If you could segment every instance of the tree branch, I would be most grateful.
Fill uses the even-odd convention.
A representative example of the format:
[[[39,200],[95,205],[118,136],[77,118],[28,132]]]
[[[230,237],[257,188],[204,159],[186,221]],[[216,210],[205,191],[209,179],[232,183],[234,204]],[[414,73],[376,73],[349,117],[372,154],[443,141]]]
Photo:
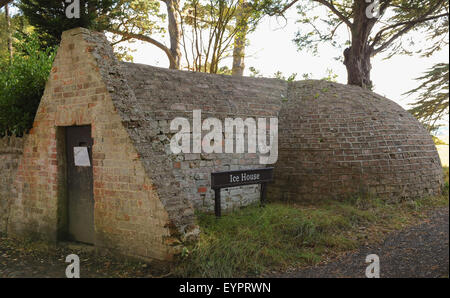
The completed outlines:
[[[352,28],[352,24],[348,18],[346,17],[333,5],[332,1],[330,2],[329,2],[325,0],[314,0],[312,1],[317,2],[327,7],[337,16],[338,16],[341,21],[345,23],[348,27]],[[271,13],[268,13],[269,16],[280,15],[284,15],[282,14],[296,3],[298,2],[298,0],[294,0],[288,4],[281,9],[282,10],[277,10]]]
[[[387,48],[390,44],[402,35],[406,33],[414,27],[415,25],[431,20],[447,16],[448,17],[450,13],[446,13],[430,17],[426,17],[431,11],[426,14],[420,18],[415,20],[391,25],[380,30],[376,35],[372,43],[373,48],[377,42],[381,39],[382,33],[387,30],[395,28],[399,26],[405,26],[388,40],[378,48],[374,50],[372,55],[375,55],[380,52]]]
[[[314,1],[322,4],[329,8],[333,13],[339,17],[347,26],[351,28],[352,26],[352,24],[349,19],[342,14],[333,4],[332,2],[333,1],[329,2],[325,0],[312,0]]]
[[[150,43],[156,46],[162,50],[164,51],[168,58],[171,66],[176,64],[176,62],[169,48],[163,44],[152,38],[148,36],[140,34],[131,33],[113,29],[107,29],[109,32],[120,35],[128,39],[136,39]]]
[[[122,42],[130,40],[132,38],[128,38],[121,35],[122,38],[120,40],[113,42],[111,42],[111,45],[114,46]]]
[[[0,9],[8,3],[12,2],[14,0],[0,0]]]
[[[293,0],[292,2],[288,4],[280,10],[278,10],[272,13],[268,13],[269,16],[280,15],[282,15],[285,11],[291,7],[296,3],[299,1],[297,0]]]
[[[381,29],[376,35],[373,40],[372,45],[372,46],[376,46],[374,45],[381,40],[382,34],[386,31],[390,29],[393,29],[397,27],[410,24],[414,25],[418,23],[423,22],[442,17],[447,16],[449,16],[448,12],[443,14],[434,16],[419,20],[408,21],[395,24],[391,25]]]

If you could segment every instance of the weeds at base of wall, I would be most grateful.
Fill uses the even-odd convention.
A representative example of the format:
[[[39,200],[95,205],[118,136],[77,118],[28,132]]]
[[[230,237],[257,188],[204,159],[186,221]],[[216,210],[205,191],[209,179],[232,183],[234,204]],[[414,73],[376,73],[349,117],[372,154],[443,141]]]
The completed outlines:
[[[317,263],[333,257],[342,252],[354,249],[359,246],[379,242],[390,232],[401,229],[426,217],[427,213],[434,208],[448,206],[449,200],[448,168],[444,168],[446,182],[441,196],[410,200],[395,203],[373,198],[352,198],[346,201],[325,201],[314,204],[300,204],[272,203],[263,208],[256,206],[249,206],[217,220],[213,215],[199,213],[197,217],[201,232],[198,243],[188,244],[179,258],[173,275],[185,277],[239,277],[262,276]]]

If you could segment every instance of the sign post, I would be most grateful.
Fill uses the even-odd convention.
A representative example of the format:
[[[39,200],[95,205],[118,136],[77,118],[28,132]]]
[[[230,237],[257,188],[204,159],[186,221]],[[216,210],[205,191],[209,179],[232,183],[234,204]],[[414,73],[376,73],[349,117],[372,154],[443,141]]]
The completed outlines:
[[[215,213],[216,217],[221,217],[221,199],[220,188],[216,188],[214,189],[215,195]]]
[[[273,167],[268,168],[243,170],[228,171],[216,172],[211,173],[211,187],[215,193],[215,213],[216,217],[221,217],[221,201],[220,192],[221,188],[235,187],[238,186],[254,184],[261,184],[261,206],[264,206],[266,203],[266,196],[267,192],[266,188],[266,184],[273,181]]]

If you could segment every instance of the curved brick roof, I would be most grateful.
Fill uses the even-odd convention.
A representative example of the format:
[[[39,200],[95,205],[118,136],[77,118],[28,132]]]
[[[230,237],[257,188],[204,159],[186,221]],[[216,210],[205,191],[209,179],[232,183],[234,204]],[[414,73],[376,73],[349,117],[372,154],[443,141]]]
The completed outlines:
[[[359,87],[323,81],[312,80],[289,83],[267,79],[241,78],[177,71],[130,63],[123,63],[127,70],[129,86],[133,89],[142,110],[155,119],[165,121],[181,115],[190,118],[192,109],[201,109],[205,116],[226,117],[262,117],[279,116],[279,158],[275,168],[276,183],[270,187],[269,193],[275,198],[287,198],[297,200],[347,197],[352,194],[369,193],[379,196],[393,198],[406,197],[410,198],[439,193],[442,180],[440,160],[430,135],[414,117],[393,101]],[[184,175],[185,193],[193,181]]]
[[[288,98],[280,112],[279,149],[279,158],[275,168],[276,183],[270,189],[271,195],[289,200],[312,200],[332,198],[344,198],[350,195],[370,194],[391,199],[410,198],[439,193],[442,182],[442,170],[439,157],[431,136],[415,118],[396,103],[375,93],[356,87],[324,81],[302,81],[290,83],[289,87]]]
[[[196,154],[172,155],[169,146],[171,134],[169,130],[170,121],[176,117],[192,118],[192,109],[202,109],[202,120],[212,115],[222,120],[226,117],[279,117],[279,157],[275,167],[275,183],[268,188],[272,199],[305,200],[309,199],[342,198],[353,194],[368,193],[390,198],[411,197],[439,193],[442,180],[442,173],[439,158],[430,135],[415,118],[395,103],[381,96],[357,87],[322,81],[285,82],[273,79],[245,78],[171,70],[139,64],[118,62],[113,56],[111,48],[103,40],[95,40],[96,47],[93,52],[113,101],[149,175],[153,179],[160,197],[176,229],[183,231],[194,223],[193,207],[208,210],[212,205],[213,193],[210,187],[209,175],[212,171],[254,167],[261,167],[255,154]],[[237,195],[242,198],[244,193],[253,192],[258,198],[258,190],[249,189]],[[91,38],[102,39],[102,35],[92,34]],[[234,196],[229,192],[230,202]]]
[[[243,117],[269,117],[278,115],[282,99],[287,95],[286,82],[272,79],[238,78],[227,76],[173,70],[132,63],[121,63],[129,86],[133,91],[137,101],[132,105],[140,110],[140,115],[128,126],[138,133],[132,136],[150,174],[158,186],[157,190],[165,204],[184,211],[188,205],[197,209],[212,210],[215,195],[210,188],[210,172],[243,168],[257,168],[263,166],[258,164],[258,156],[254,154],[172,154],[169,147],[170,137],[174,134],[169,132],[170,121],[178,117],[184,117],[192,121],[192,110],[202,110],[202,118],[215,117],[223,120],[227,117]],[[259,197],[259,189],[254,185],[240,190],[232,189],[233,195],[225,189],[223,204],[223,209],[230,209],[237,205],[247,204]],[[186,218],[182,218],[187,211],[168,213],[181,222],[187,222]],[[154,154],[160,154],[162,164],[154,164]],[[149,121],[149,126],[141,124],[142,120]],[[194,214],[190,210],[187,214]],[[242,192],[248,195],[241,194],[236,192]]]

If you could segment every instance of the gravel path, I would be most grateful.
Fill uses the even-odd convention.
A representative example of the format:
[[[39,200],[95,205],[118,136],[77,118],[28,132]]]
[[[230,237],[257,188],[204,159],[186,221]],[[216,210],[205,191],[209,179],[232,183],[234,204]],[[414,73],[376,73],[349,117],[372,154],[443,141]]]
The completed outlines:
[[[356,252],[350,253],[330,263],[315,266],[298,271],[284,274],[279,277],[292,277],[296,278],[307,277],[323,277],[327,278],[342,277],[365,278],[365,272],[366,268],[369,264],[365,262],[366,256],[370,254],[378,254],[380,263],[380,277],[389,278],[399,277],[404,278],[422,278],[445,277],[449,277],[449,208],[447,207],[432,212],[431,216],[424,222],[420,224],[392,234],[387,237],[383,243],[376,246],[362,247]]]

